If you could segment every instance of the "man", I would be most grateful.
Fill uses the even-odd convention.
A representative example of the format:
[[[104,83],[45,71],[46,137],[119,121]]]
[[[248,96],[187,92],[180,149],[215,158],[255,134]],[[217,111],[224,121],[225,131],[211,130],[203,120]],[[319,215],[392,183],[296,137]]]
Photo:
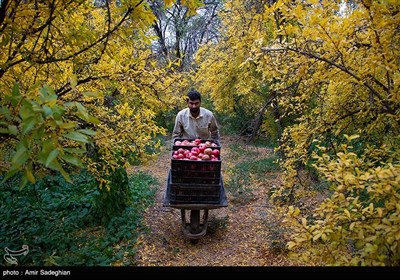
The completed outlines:
[[[201,95],[198,91],[192,90],[187,94],[187,102],[188,108],[181,110],[177,115],[175,120],[175,124],[172,137],[174,139],[178,138],[193,139],[197,138],[204,139],[213,139],[219,144],[219,130],[217,122],[212,112],[206,109],[201,107]]]

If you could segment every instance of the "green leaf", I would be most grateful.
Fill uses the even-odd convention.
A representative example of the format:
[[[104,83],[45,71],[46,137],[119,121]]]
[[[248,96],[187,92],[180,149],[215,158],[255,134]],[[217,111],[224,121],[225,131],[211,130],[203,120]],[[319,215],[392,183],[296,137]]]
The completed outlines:
[[[35,184],[36,181],[34,176],[31,170],[27,169],[25,171],[25,175],[29,182],[32,182],[30,183]]]
[[[42,106],[45,117],[51,116],[53,112],[51,108],[49,106],[45,105]]]
[[[25,146],[21,145],[20,144],[17,148],[17,150],[11,161],[13,165],[19,167],[23,164],[28,160],[29,156],[27,152],[27,148]]]
[[[42,149],[38,157],[38,162],[42,163],[45,166],[50,153],[54,150],[56,149],[55,140],[54,141],[53,137],[42,142]]]
[[[36,102],[32,102],[32,108],[33,112],[42,113],[43,109],[42,109],[41,105]]]
[[[41,102],[41,104],[46,104],[51,107],[55,105],[57,101],[58,96],[57,96],[52,88],[47,85],[45,85],[38,91],[40,91],[40,95],[39,95]]]
[[[63,129],[67,129],[67,130],[75,128],[77,126],[77,122],[64,122],[66,123],[62,123],[58,126]]]
[[[64,148],[65,151],[71,154],[84,154],[86,151],[86,149],[70,148]]]
[[[59,152],[57,149],[52,150],[50,153],[49,153],[45,162],[45,166],[48,167],[49,167],[50,163],[58,156]]]
[[[21,95],[20,92],[19,88],[19,84],[17,83],[15,83],[12,90],[12,96],[16,97]]]
[[[78,102],[75,103],[77,110],[78,108],[78,115],[77,113],[78,117],[79,117],[86,121],[89,117],[89,115],[86,109],[83,105]]]
[[[34,114],[31,104],[25,100],[23,100],[22,103],[22,105],[19,111],[19,114],[22,119],[26,119],[32,117]]]
[[[67,101],[69,102],[65,102],[64,105],[66,107],[70,107],[75,106],[75,102]]]
[[[25,187],[28,182],[28,179],[24,173],[21,178],[20,186],[19,184],[20,190],[21,190]]]
[[[2,106],[1,108],[0,106],[0,115],[6,116],[5,117],[6,120],[11,120],[14,118],[11,115],[10,111],[6,106]]]
[[[8,125],[8,129],[9,133],[13,135],[17,135],[18,133],[18,128],[14,125]]]
[[[31,117],[27,119],[25,119],[22,123],[22,132],[24,135],[30,131],[34,126],[36,123],[36,119],[35,117]]]
[[[65,109],[59,106],[55,106],[52,108],[53,114],[53,118],[57,119],[61,119],[61,118],[64,114],[65,113]]]
[[[93,136],[96,135],[96,131],[94,131],[90,129],[78,129],[80,130],[76,130],[84,134]]]
[[[44,133],[45,129],[43,128],[45,128],[43,124],[40,126],[34,131],[34,135],[33,135],[35,139],[42,139],[44,137]]]
[[[77,142],[89,143],[87,136],[81,133],[76,131],[72,131],[64,135],[64,137],[68,138],[72,140],[79,141]]]
[[[9,172],[8,170],[8,172],[4,178],[1,182],[2,184],[8,179],[15,175],[15,174],[19,172],[19,168],[17,168],[13,167],[15,168],[11,168]]]
[[[83,92],[82,94],[87,97],[99,97],[100,95],[100,93],[96,92]]]
[[[100,122],[100,120],[99,120],[93,116],[89,116],[88,120],[87,121],[94,124],[99,124]]]
[[[83,168],[83,164],[81,160],[80,159],[68,154],[65,154],[60,157],[67,162],[79,167]]]
[[[57,159],[54,159],[49,165],[48,167],[54,170],[59,171],[67,182],[72,183],[74,183],[73,182],[70,177],[68,173],[63,169],[61,165],[58,161]]]

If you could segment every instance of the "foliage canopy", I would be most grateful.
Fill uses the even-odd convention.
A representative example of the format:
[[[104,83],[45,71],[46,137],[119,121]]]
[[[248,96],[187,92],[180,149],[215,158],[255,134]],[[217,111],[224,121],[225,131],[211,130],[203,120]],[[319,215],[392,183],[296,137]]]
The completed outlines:
[[[179,75],[170,70],[176,62],[171,61],[168,67],[159,67],[150,49],[151,38],[147,33],[155,18],[146,1],[141,0],[119,1],[104,1],[100,4],[95,1],[2,1],[0,12],[0,115],[1,159],[1,171],[6,172],[5,180],[17,173],[22,174],[22,187],[28,182],[34,183],[50,169],[61,173],[70,182],[71,166],[87,169],[97,177],[100,187],[108,185],[107,176],[119,167],[125,167],[134,161],[145,161],[156,151],[158,144],[154,136],[164,133],[164,129],[155,124],[155,114],[177,103],[179,90],[185,84]],[[198,1],[184,1],[191,11],[199,5]],[[175,1],[166,1],[167,6]]]
[[[280,190],[274,193],[273,198],[283,198],[290,206],[287,222],[293,229],[292,240],[288,245],[295,256],[314,263],[351,265],[389,265],[398,264],[400,259],[399,219],[400,215],[400,125],[400,38],[399,27],[400,5],[398,1],[351,1],[352,6],[342,1],[292,1],[288,0],[255,2],[227,1],[226,9],[220,14],[224,25],[221,31],[223,40],[217,44],[208,44],[199,53],[199,79],[213,99],[218,110],[234,111],[236,105],[248,108],[262,108],[269,98],[276,99],[280,117],[275,120],[286,119],[278,150],[284,155],[280,165],[284,171],[284,181]],[[316,208],[314,216],[302,216],[296,205],[296,200],[303,195],[299,173],[302,169],[312,171],[318,180],[329,182],[331,197]]]

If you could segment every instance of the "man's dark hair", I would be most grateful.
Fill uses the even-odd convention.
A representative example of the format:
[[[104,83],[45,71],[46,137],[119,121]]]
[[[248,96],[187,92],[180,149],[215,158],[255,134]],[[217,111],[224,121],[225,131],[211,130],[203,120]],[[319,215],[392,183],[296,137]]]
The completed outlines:
[[[196,100],[200,100],[201,102],[201,95],[198,91],[194,90],[191,90],[187,95],[188,98],[193,101]]]

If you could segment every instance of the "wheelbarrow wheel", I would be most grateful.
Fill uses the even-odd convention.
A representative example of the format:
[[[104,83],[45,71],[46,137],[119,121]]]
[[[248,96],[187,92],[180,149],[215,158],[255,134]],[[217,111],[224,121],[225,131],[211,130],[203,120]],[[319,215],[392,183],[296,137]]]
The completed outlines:
[[[183,232],[188,238],[193,239],[197,239],[203,237],[206,233],[207,229],[208,217],[208,209],[204,209],[203,217],[203,221],[201,224],[200,217],[200,210],[190,210],[190,221],[188,224],[186,221],[186,213],[185,209],[181,209],[181,213]]]

